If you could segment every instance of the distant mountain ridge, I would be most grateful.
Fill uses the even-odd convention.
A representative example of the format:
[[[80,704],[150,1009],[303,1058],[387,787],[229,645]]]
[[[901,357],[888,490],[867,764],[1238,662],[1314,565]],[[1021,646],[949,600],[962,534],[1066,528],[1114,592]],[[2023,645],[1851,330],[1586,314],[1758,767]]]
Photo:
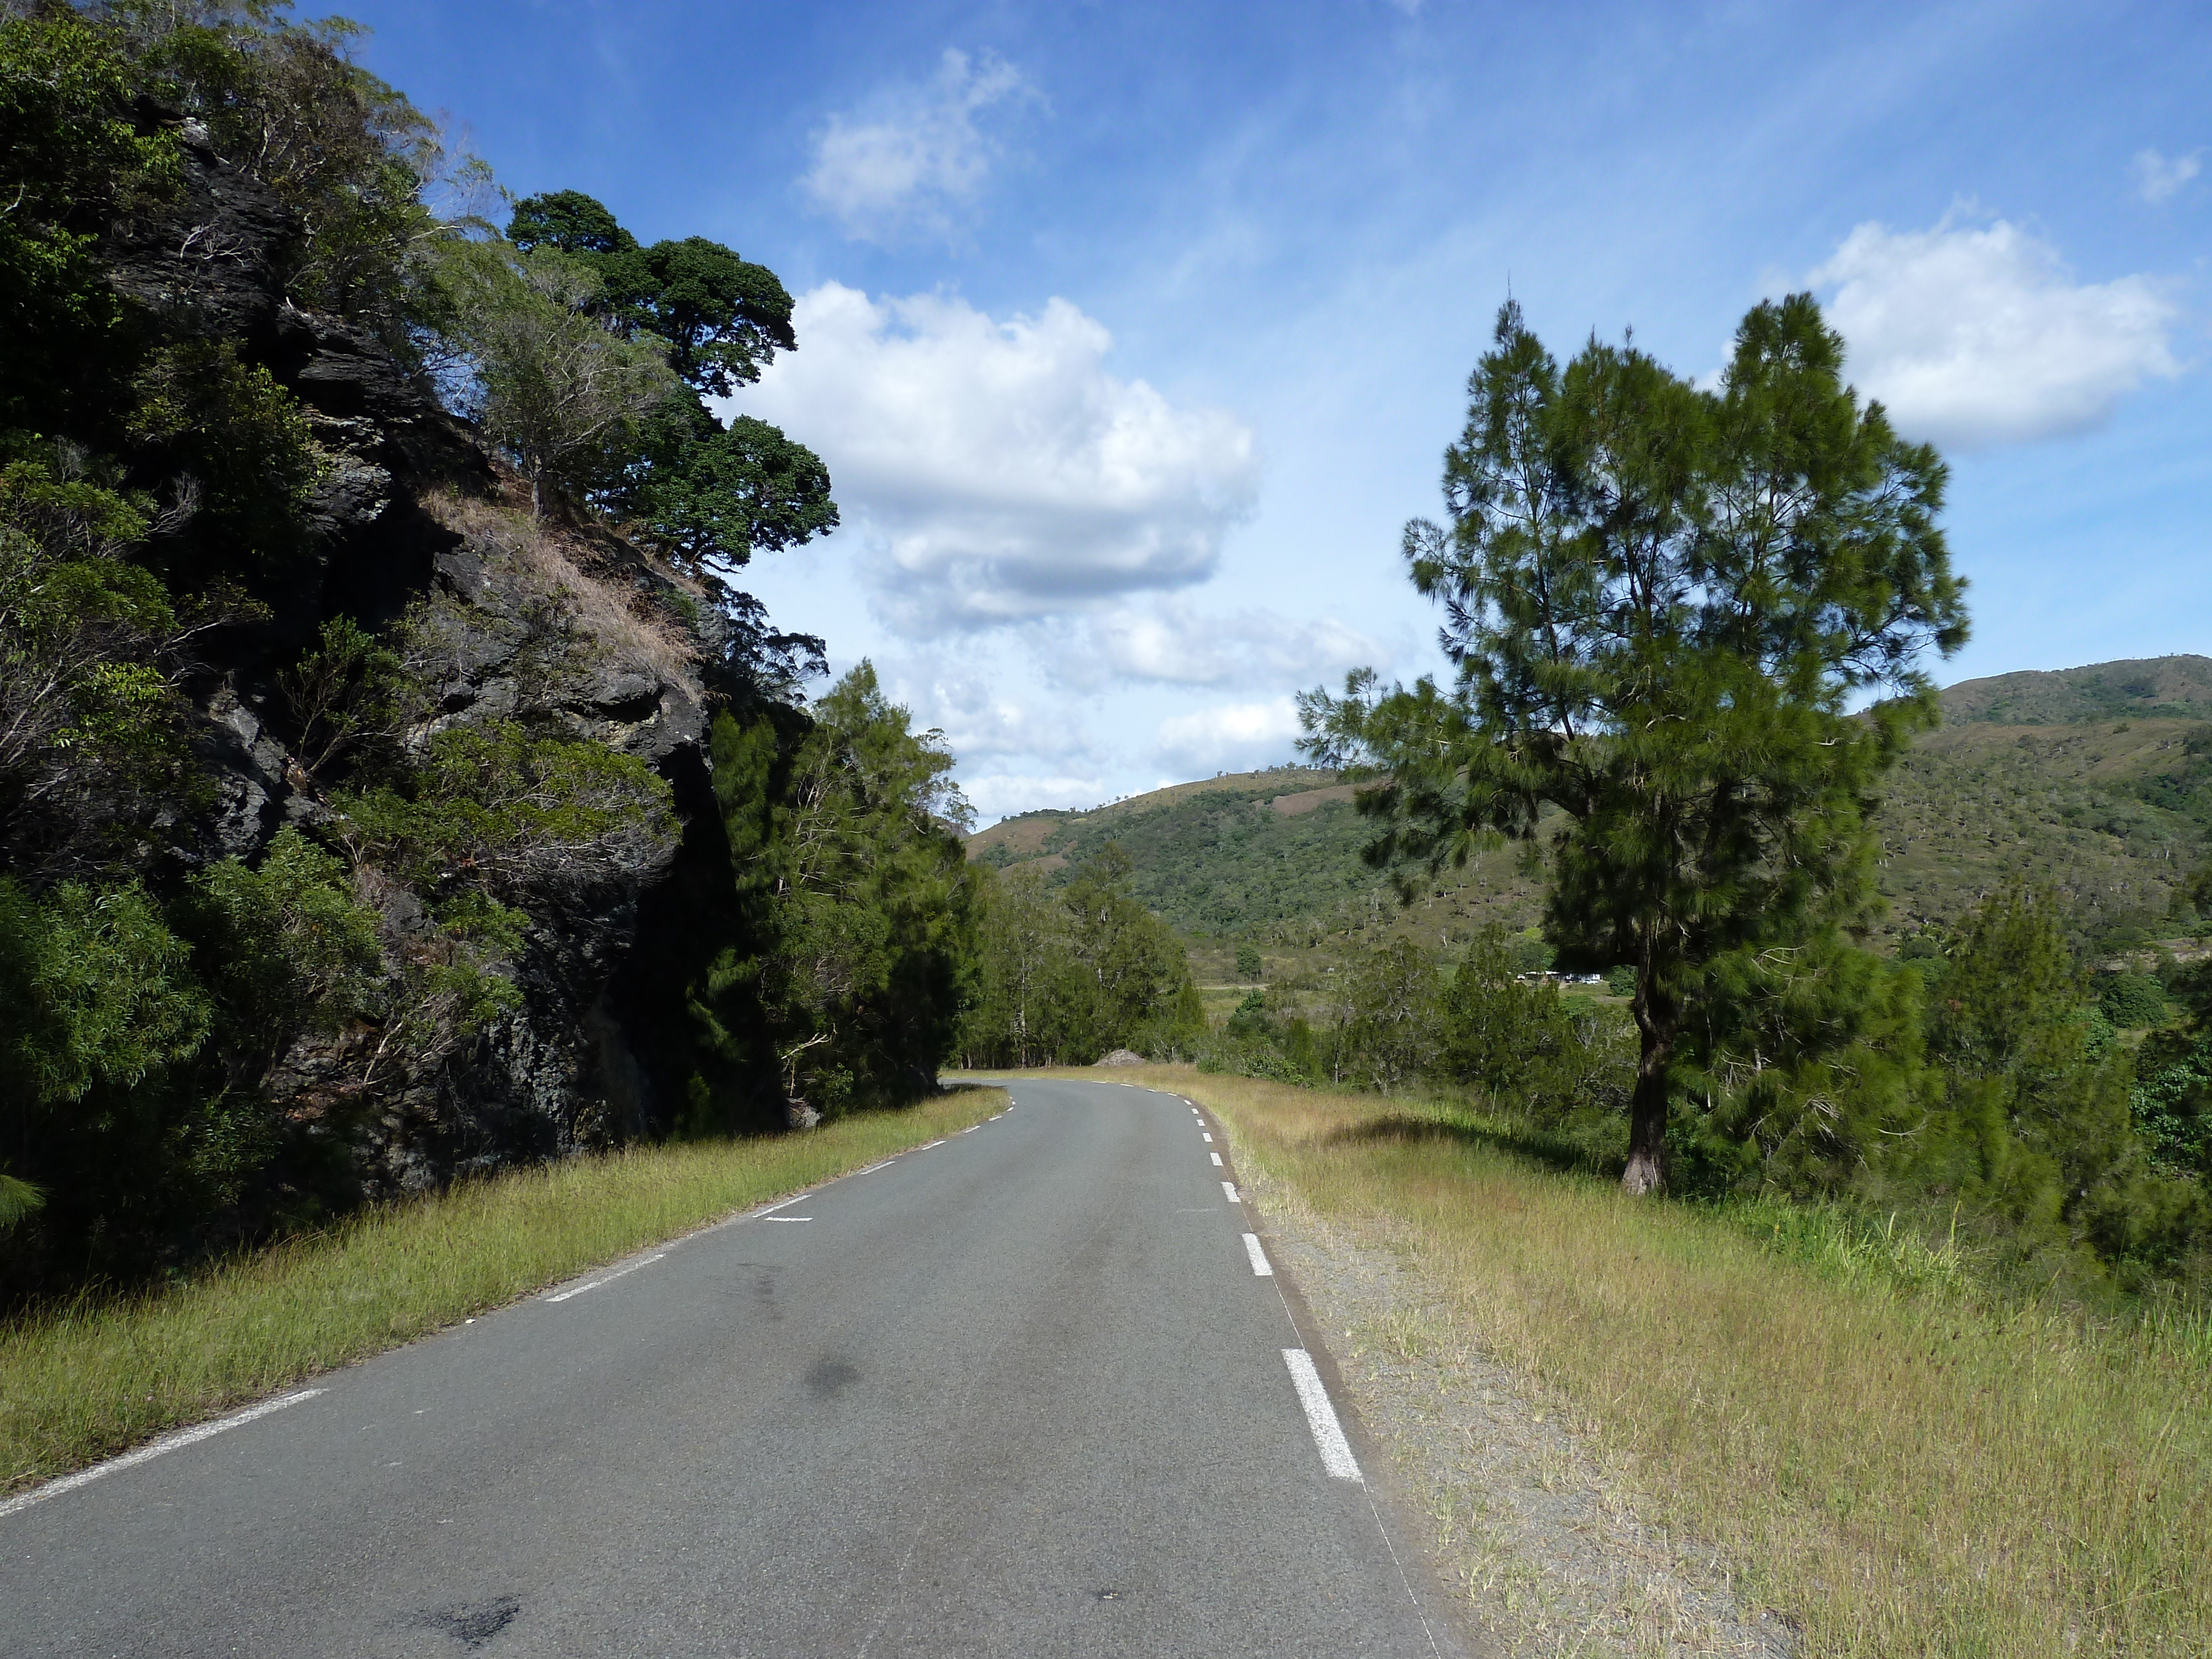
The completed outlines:
[[[2203,858],[2212,820],[2212,658],[2179,656],[1966,681],[1943,692],[1947,725],[1918,741],[1888,781],[1879,827],[1882,884],[1892,907],[1876,937],[1895,943],[1924,926],[1947,926],[1987,890],[2016,878],[2050,884],[2070,909],[2078,943],[2110,940],[2123,928],[2163,929],[2176,890]],[[1084,811],[1040,811],[1003,821],[969,838],[969,858],[1002,868],[1031,865],[1048,879],[1115,843],[1132,859],[1137,896],[1212,957],[1232,940],[1249,940],[1291,956],[1320,955],[1404,933],[1449,951],[1492,921],[1522,929],[1540,919],[1541,884],[1510,848],[1492,850],[1434,879],[1413,907],[1401,908],[1384,877],[1359,857],[1373,828],[1355,812],[1352,787],[1334,774],[1296,766],[1194,781]]]
[[[2152,659],[2124,660],[2058,671],[2027,671],[1962,682],[1941,693],[1946,724],[2059,725],[2118,719],[2212,719],[2212,658],[2191,653]]]

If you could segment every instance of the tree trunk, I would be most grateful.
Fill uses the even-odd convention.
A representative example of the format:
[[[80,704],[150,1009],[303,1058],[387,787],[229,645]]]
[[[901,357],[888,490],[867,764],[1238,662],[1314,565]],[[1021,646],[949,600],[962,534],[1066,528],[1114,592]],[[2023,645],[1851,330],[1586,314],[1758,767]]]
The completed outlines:
[[[1632,1100],[1630,1151],[1621,1184],[1625,1191],[1638,1197],[1663,1192],[1666,1177],[1665,1129],[1667,1118],[1666,1050],[1662,1047],[1656,1054],[1647,1034]]]
[[[1623,1190],[1634,1196],[1654,1195],[1664,1191],[1667,1172],[1668,1079],[1677,1012],[1653,995],[1647,975],[1639,988],[1634,1008],[1640,1039],[1639,1061],[1632,1098],[1629,1156],[1622,1180]]]

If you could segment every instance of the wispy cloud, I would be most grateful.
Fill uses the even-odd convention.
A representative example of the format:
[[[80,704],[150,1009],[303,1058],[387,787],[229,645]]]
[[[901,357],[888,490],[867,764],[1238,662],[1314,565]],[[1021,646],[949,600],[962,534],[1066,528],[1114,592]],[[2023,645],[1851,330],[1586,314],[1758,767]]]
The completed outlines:
[[[740,405],[805,435],[828,463],[848,518],[866,544],[878,611],[908,637],[1079,612],[1126,595],[1183,586],[1213,572],[1224,532],[1249,510],[1258,480],[1252,432],[1224,410],[1176,406],[1142,380],[1120,380],[1103,367],[1111,336],[1075,306],[1055,297],[1038,314],[999,321],[960,301],[934,295],[880,301],[833,283],[804,295],[793,313],[802,350],[780,358]]]
[[[2154,148],[2138,151],[2130,165],[2139,196],[2146,202],[2155,205],[2168,199],[2201,174],[2203,152],[2202,149],[2169,159]]]
[[[1154,754],[1160,762],[1192,771],[1248,769],[1291,759],[1294,741],[1300,729],[1294,701],[1288,696],[1262,702],[1215,705],[1162,720],[1157,730]]]
[[[1054,679],[1084,690],[1139,681],[1173,685],[1266,688],[1334,678],[1347,668],[1382,659],[1389,654],[1378,641],[1331,618],[1300,623],[1265,608],[1247,608],[1224,613],[1204,612],[1179,597],[1164,597],[1117,605],[1050,634],[1046,644],[1048,670]]]
[[[953,752],[966,761],[1018,757],[1064,768],[1096,758],[1079,715],[1060,699],[1010,686],[1002,676],[947,665],[943,659],[920,653],[887,662],[889,682],[923,726],[939,728]]]
[[[1831,291],[1827,313],[1850,344],[1850,372],[1863,392],[1884,401],[1902,431],[1963,448],[2039,438],[2094,426],[2105,419],[2118,399],[2151,377],[2172,377],[2180,370],[2168,343],[2178,310],[2156,279],[2135,274],[2102,283],[2075,283],[2052,246],[2002,219],[1978,228],[1947,220],[1926,232],[1896,232],[1875,222],[1857,226],[1811,280]]]
[[[886,242],[912,234],[939,235],[952,229],[957,212],[973,200],[1000,152],[997,144],[979,124],[979,118],[994,108],[1036,98],[1036,90],[1014,66],[988,53],[975,59],[957,50],[947,50],[929,87],[887,92],[867,118],[834,112],[814,140],[812,164],[803,181],[809,193],[857,239]]]

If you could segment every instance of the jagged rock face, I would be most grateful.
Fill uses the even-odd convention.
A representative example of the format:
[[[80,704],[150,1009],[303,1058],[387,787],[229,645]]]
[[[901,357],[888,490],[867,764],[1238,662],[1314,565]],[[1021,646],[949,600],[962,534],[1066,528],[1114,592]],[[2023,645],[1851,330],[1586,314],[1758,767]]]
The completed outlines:
[[[670,585],[625,544],[580,531],[550,532],[446,499],[441,507],[457,538],[438,550],[409,632],[420,656],[414,667],[434,689],[437,711],[428,730],[519,717],[609,745],[702,788],[707,719],[696,680],[687,679],[675,654],[681,644],[608,607],[611,591]],[[676,850],[636,877],[526,904],[533,921],[514,975],[525,1003],[448,1066],[394,1092],[370,1121],[363,1147],[379,1183],[411,1190],[519,1157],[561,1155],[636,1136],[659,1116],[652,1091],[615,1009],[624,970],[639,945],[641,896],[667,873]]]
[[[576,528],[547,533],[495,510],[495,471],[475,436],[372,338],[342,321],[290,304],[281,276],[299,227],[268,191],[186,139],[183,191],[159,213],[117,227],[108,246],[115,286],[176,334],[228,339],[299,398],[331,463],[307,508],[307,548],[270,592],[269,620],[222,641],[193,692],[201,719],[194,745],[211,788],[211,803],[181,827],[191,864],[258,854],[283,825],[324,823],[329,812],[295,756],[276,676],[337,615],[380,627],[404,616],[437,702],[430,728],[524,716],[647,760],[672,782],[679,802],[707,800],[703,694],[688,659],[698,644],[665,620],[686,611],[670,579],[618,538]],[[624,972],[638,949],[641,903],[678,855],[673,847],[660,861],[583,890],[522,902],[532,924],[513,974],[520,1006],[419,1075],[376,1066],[374,1032],[302,1041],[268,1082],[301,1120],[326,1121],[355,1137],[364,1186],[372,1195],[421,1189],[516,1159],[552,1156],[631,1137],[662,1115],[617,1014]],[[419,897],[368,871],[395,953],[428,930]]]

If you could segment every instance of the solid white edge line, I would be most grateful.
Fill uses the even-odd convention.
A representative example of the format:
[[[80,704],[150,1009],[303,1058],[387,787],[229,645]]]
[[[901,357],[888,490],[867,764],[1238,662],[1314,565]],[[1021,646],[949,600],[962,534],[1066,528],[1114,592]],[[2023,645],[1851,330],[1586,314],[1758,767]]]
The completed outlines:
[[[1241,1203],[1241,1200],[1234,1182],[1224,1179],[1221,1184],[1225,1195],[1231,1203]]]
[[[307,1389],[264,1401],[229,1416],[172,1432],[138,1449],[66,1476],[62,1476],[0,1503],[0,1519],[49,1498],[83,1486],[108,1474],[141,1464],[325,1393],[322,1389]]]
[[[1286,1348],[1282,1351],[1325,1469],[1331,1477],[1358,1482],[1363,1479],[1310,1353],[1301,1348]]]
[[[1255,1233],[1245,1232],[1243,1237],[1247,1253],[1255,1276],[1273,1277],[1273,1270],[1265,1254],[1261,1242]]]
[[[668,1251],[658,1251],[607,1273],[597,1279],[568,1290],[546,1296],[541,1299],[549,1304],[560,1304],[665,1257]]]

